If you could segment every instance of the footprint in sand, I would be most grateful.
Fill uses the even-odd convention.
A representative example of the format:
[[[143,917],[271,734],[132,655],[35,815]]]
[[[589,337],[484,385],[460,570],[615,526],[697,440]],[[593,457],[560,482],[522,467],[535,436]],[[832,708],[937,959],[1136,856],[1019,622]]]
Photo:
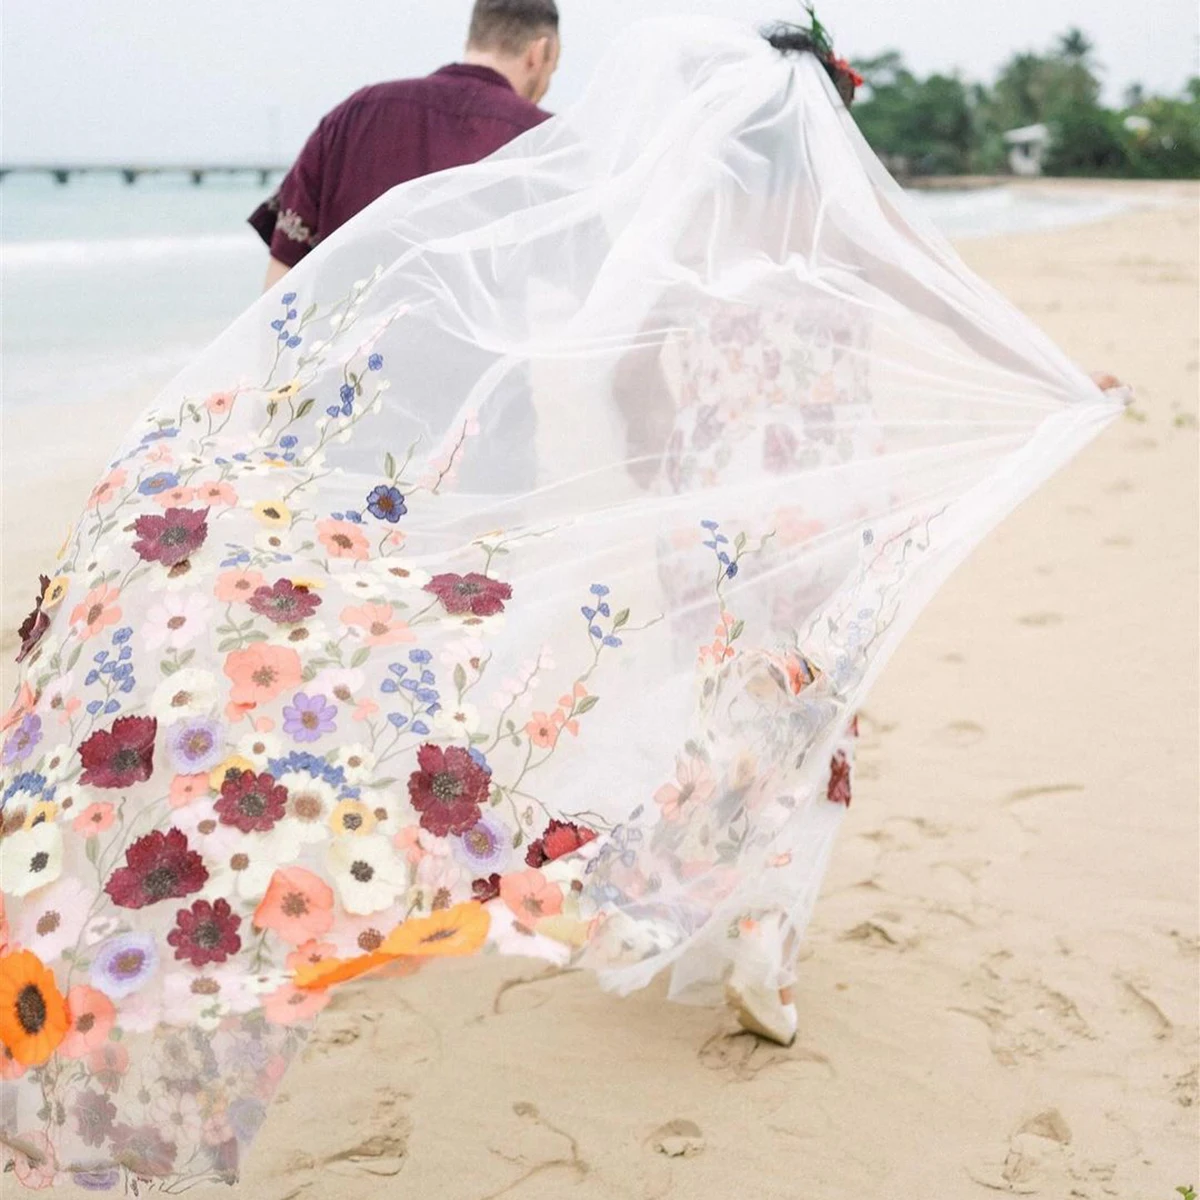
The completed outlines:
[[[690,1120],[676,1118],[657,1128],[645,1141],[651,1149],[668,1157],[691,1157],[700,1153],[705,1149],[704,1136],[699,1126]]]
[[[1028,614],[1018,617],[1018,623],[1030,627],[1048,627],[1057,625],[1062,623],[1064,619],[1062,614],[1047,611]]]
[[[945,726],[935,735],[937,741],[944,745],[954,748],[967,748],[976,745],[986,737],[986,730],[975,722],[960,719]]]

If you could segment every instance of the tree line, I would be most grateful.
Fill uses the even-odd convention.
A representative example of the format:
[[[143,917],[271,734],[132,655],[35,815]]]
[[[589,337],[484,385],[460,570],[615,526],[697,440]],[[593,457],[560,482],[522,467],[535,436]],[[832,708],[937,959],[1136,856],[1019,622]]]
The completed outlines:
[[[1180,96],[1149,95],[1139,84],[1128,89],[1119,108],[1108,108],[1100,102],[1101,86],[1090,40],[1079,29],[1070,29],[1045,53],[1022,52],[1009,59],[991,85],[967,83],[956,75],[935,74],[919,79],[896,51],[853,64],[865,80],[864,94],[852,110],[870,145],[897,174],[998,174],[1008,170],[1007,130],[1039,124],[1050,130],[1043,165],[1044,174],[1160,178],[1200,178],[1200,77],[1191,78]]]

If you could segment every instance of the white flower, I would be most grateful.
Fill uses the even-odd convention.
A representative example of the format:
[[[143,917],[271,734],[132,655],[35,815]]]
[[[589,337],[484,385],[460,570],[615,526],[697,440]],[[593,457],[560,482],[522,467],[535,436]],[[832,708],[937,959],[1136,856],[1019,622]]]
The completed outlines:
[[[77,762],[73,749],[69,744],[64,743],[58,745],[46,755],[39,770],[45,777],[48,784],[56,783],[74,770]]]
[[[45,963],[52,963],[67,948],[74,947],[83,928],[85,918],[94,898],[80,881],[68,876],[42,890],[22,907],[20,917],[15,926],[15,943],[32,951]]]
[[[346,318],[343,314],[338,313],[330,317],[329,322],[330,329],[335,331],[341,328],[344,323]]]
[[[60,724],[68,724],[69,718],[66,707],[72,697],[73,673],[68,671],[47,683],[43,689],[42,698],[43,707],[58,714],[58,720]]]
[[[47,821],[11,834],[0,843],[0,879],[5,895],[23,897],[56,881],[62,871],[63,845],[61,829],[56,823]]]
[[[354,601],[361,603],[373,601],[382,602],[387,600],[387,588],[381,579],[370,574],[354,572],[339,574],[336,578],[339,585]]]
[[[312,618],[298,623],[286,625],[274,625],[267,639],[267,644],[282,646],[295,649],[301,652],[323,646],[333,639],[330,627],[316,618]]]
[[[236,745],[236,755],[247,760],[260,770],[265,770],[270,759],[279,757],[282,751],[282,740],[274,734],[255,732],[243,736]]]
[[[156,689],[152,696],[150,705],[152,714],[162,723],[175,721],[186,717],[207,716],[215,711],[220,700],[216,678],[209,672],[193,668],[185,668],[167,677]]]
[[[399,894],[408,887],[408,873],[405,865],[396,855],[389,840],[381,836],[338,838],[329,849],[327,863],[344,908],[351,914],[368,915],[391,906]]]
[[[386,594],[423,589],[431,580],[429,573],[408,563],[401,555],[372,559],[367,565],[368,569],[384,586]]]
[[[470,704],[447,705],[440,708],[434,718],[433,726],[436,734],[447,739],[468,742],[472,734],[478,732],[480,725],[479,712]]]
[[[148,650],[156,651],[165,646],[175,649],[185,648],[203,632],[207,624],[210,608],[208,601],[202,594],[194,592],[175,594],[166,593],[161,601],[149,609],[141,626],[143,641]]]
[[[288,790],[286,816],[279,825],[288,827],[299,846],[327,841],[331,835],[329,820],[338,802],[336,793],[331,785],[304,772],[289,772],[281,776],[277,782]]]
[[[439,657],[442,664],[450,668],[462,664],[469,674],[476,670],[471,665],[473,660],[478,660],[481,665],[489,654],[481,638],[468,634],[446,644]]]
[[[318,673],[309,688],[309,694],[322,694],[341,704],[357,703],[364,689],[366,676],[360,668],[331,668]]]
[[[256,535],[255,540],[255,545],[258,550],[275,555],[286,555],[288,551],[288,545],[282,531],[268,529]]]
[[[434,899],[440,891],[451,895],[465,886],[469,878],[462,865],[452,856],[450,846],[444,841],[439,841],[435,848],[422,857],[417,866],[414,889],[420,893],[418,899],[422,909],[430,908]]]
[[[208,899],[237,897],[244,901],[257,902],[264,896],[276,869],[291,859],[285,858],[290,845],[275,837],[278,827],[268,833],[243,834],[230,826],[221,826],[221,830],[234,829],[239,839],[223,854],[218,857],[207,852],[203,855],[210,874],[201,895]]]
[[[373,775],[375,763],[375,756],[368,748],[360,743],[337,747],[329,756],[330,763],[343,769],[347,782],[353,786],[369,782]]]

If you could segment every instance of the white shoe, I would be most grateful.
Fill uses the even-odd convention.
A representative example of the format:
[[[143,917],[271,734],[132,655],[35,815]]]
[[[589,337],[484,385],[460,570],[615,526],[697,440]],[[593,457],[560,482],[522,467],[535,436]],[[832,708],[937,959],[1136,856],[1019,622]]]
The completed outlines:
[[[794,1043],[798,1028],[798,1014],[794,1003],[784,1004],[777,990],[752,986],[741,986],[732,978],[726,986],[726,999],[744,1030],[788,1048]]]

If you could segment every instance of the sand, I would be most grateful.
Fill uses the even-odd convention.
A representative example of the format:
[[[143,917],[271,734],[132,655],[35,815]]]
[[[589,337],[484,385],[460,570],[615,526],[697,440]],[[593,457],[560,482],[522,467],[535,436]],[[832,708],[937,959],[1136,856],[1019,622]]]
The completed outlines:
[[[1115,371],[1138,388],[1136,407],[1001,528],[943,590],[892,663],[864,713],[858,790],[813,925],[799,988],[801,1037],[789,1051],[737,1034],[725,1013],[666,1005],[660,987],[618,1002],[581,975],[554,975],[522,961],[456,964],[407,980],[365,982],[339,993],[282,1090],[236,1194],[263,1200],[634,1198],[971,1200],[991,1195],[1168,1200],[1177,1184],[1197,1183],[1198,831],[1197,190],[1189,185],[1170,192],[1184,203],[1067,231],[968,243],[965,257],[1087,366]],[[40,566],[34,549],[57,542],[103,461],[114,431],[142,402],[130,396],[127,413],[84,414],[66,426],[6,418],[3,625],[9,636]],[[229,1197],[229,1190],[198,1188],[190,1197]]]

